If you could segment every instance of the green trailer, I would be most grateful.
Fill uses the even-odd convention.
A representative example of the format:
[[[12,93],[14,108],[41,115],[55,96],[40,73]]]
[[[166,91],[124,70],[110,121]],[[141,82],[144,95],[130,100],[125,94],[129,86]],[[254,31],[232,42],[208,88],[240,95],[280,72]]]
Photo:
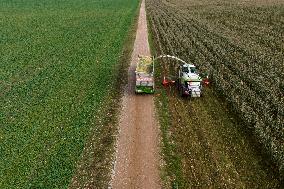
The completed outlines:
[[[153,94],[154,92],[154,62],[152,57],[146,56],[138,56],[138,61],[135,73],[136,75],[136,81],[135,92],[138,93],[144,93]]]

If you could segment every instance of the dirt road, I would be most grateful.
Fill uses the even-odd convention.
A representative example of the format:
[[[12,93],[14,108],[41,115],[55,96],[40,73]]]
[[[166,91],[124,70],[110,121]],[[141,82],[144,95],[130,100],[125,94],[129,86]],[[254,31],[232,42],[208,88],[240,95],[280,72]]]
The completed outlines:
[[[158,137],[158,126],[154,114],[154,107],[153,96],[149,95],[135,95],[134,91],[135,83],[135,70],[138,59],[138,54],[143,55],[150,55],[150,51],[148,41],[148,34],[144,0],[143,0],[141,5],[139,17],[138,26],[130,67],[128,73],[128,84],[125,91],[123,99],[123,107],[121,111],[117,149],[116,163],[115,164],[113,179],[111,185],[112,188],[132,188],[152,188],[150,189],[160,188],[159,169]]]

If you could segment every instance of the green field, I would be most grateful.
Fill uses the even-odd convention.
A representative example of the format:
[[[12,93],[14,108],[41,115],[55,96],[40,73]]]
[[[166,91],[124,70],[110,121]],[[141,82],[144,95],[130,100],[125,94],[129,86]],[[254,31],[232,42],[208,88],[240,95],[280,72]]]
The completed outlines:
[[[126,38],[138,6],[138,0],[63,0],[59,1],[53,0],[2,0],[0,4],[0,135],[0,188],[67,188],[76,168],[76,164],[80,159],[86,139],[97,122],[96,117],[109,94],[113,93],[112,89],[118,76],[119,68],[118,64]]]

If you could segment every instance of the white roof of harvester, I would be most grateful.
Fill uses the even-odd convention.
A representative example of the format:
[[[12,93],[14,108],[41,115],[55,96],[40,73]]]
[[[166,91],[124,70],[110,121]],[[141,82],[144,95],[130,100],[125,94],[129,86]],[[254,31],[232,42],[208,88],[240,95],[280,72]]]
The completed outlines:
[[[186,63],[188,64],[183,64],[183,67],[196,67],[192,64],[190,64]]]
[[[197,81],[201,81],[201,78],[200,77],[196,72],[195,66],[191,64],[183,64],[183,68],[189,68],[187,71],[188,72],[183,72],[183,76],[186,80]],[[195,68],[193,69],[189,69],[191,68]]]

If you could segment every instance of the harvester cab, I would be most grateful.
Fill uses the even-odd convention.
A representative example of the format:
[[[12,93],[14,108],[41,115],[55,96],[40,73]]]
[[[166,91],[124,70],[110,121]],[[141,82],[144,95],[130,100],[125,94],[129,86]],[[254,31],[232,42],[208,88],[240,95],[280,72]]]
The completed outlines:
[[[195,66],[191,64],[185,63],[178,67],[178,72],[177,70],[178,77],[177,75],[178,80],[177,83],[179,92],[181,96],[197,97],[201,97],[202,95],[202,79],[199,75],[197,70]]]

